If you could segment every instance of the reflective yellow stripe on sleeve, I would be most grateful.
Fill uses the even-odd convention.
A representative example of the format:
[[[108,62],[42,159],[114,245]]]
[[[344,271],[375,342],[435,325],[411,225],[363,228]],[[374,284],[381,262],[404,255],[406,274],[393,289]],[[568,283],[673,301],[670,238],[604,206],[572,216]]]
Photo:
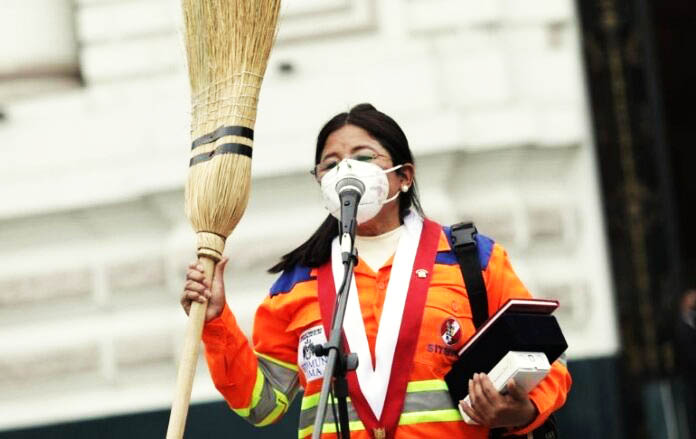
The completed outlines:
[[[246,418],[249,416],[250,412],[258,403],[260,399],[264,384],[265,380],[260,368],[257,368],[257,372],[256,381],[252,392],[252,396],[250,406],[245,408],[235,409],[232,410],[240,416]]]
[[[253,387],[249,405],[242,408],[233,408],[232,410],[251,424],[259,426],[267,425],[279,419],[287,410],[292,400],[299,389],[299,379],[296,366],[273,358],[267,355],[256,353],[258,361],[256,379]]]
[[[282,361],[261,353],[255,352],[255,356],[263,358],[271,362],[288,369],[292,370],[296,372],[300,370],[299,369],[297,365],[285,362]]]
[[[281,392],[275,389],[274,390],[276,401],[276,406],[271,413],[262,420],[254,425],[259,427],[268,425],[272,423],[282,414],[288,409],[289,403],[287,397]]]

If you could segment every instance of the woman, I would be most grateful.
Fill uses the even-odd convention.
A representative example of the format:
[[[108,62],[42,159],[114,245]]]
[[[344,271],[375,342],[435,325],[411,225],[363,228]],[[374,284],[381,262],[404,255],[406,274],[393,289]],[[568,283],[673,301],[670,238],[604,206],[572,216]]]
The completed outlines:
[[[192,301],[208,302],[203,341],[212,378],[232,409],[250,422],[260,426],[275,422],[284,414],[298,389],[304,389],[298,437],[311,436],[326,357],[316,358],[311,345],[326,342],[336,290],[342,275],[337,238],[338,205],[334,187],[339,167],[348,166],[361,175],[367,187],[359,208],[356,244],[359,256],[343,328],[351,351],[358,353],[359,365],[355,373],[349,373],[351,437],[368,438],[394,437],[399,438],[445,437],[486,438],[491,428],[506,427],[511,434],[525,434],[542,424],[550,414],[564,403],[571,381],[565,365],[555,361],[549,374],[528,396],[510,382],[508,395],[500,395],[485,374],[478,374],[468,383],[472,404],[461,403],[462,409],[480,425],[467,425],[449,397],[443,377],[457,357],[456,352],[474,331],[469,304],[458,265],[452,262],[450,246],[441,226],[425,218],[417,196],[413,159],[405,135],[393,119],[366,103],[333,117],[318,134],[313,174],[321,187],[330,215],[310,238],[269,270],[281,274],[256,312],[252,350],[225,302],[223,274],[227,258],[217,265],[213,285],[208,284],[196,263],[190,264],[182,304],[187,313]],[[531,297],[512,270],[503,247],[486,238],[479,243],[490,316],[511,297]],[[321,435],[328,437],[336,434],[333,416],[330,410]]]

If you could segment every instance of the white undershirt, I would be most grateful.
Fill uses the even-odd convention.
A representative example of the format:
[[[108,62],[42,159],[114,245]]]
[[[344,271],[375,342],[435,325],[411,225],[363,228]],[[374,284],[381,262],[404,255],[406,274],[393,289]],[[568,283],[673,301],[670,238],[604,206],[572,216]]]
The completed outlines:
[[[356,236],[355,245],[358,251],[358,255],[374,272],[378,271],[391,256],[395,253],[404,228],[403,224],[401,226],[393,230],[377,236]]]

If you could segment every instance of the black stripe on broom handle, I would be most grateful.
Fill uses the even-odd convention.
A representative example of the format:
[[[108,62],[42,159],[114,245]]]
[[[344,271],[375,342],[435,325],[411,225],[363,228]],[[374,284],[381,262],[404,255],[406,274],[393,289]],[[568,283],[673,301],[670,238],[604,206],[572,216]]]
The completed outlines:
[[[212,143],[223,137],[233,135],[243,137],[253,141],[254,133],[253,129],[242,126],[222,126],[212,132],[204,135],[196,139],[192,142],[192,150],[199,146]]]
[[[252,155],[252,148],[247,145],[236,143],[227,143],[219,146],[214,150],[207,153],[199,154],[191,158],[189,166],[193,166],[199,163],[207,161],[218,155],[225,154],[238,154],[247,156],[251,159]]]

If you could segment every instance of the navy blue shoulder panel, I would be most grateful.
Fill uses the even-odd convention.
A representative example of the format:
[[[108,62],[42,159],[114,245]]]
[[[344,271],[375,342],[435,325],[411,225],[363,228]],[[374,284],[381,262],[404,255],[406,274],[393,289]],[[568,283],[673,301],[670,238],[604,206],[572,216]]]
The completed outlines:
[[[311,268],[299,265],[298,265],[289,270],[284,271],[271,287],[270,292],[270,297],[280,294],[288,293],[298,283],[307,281],[313,279],[311,275]]]
[[[488,265],[494,244],[494,241],[490,238],[479,233],[475,236],[482,271],[486,269]],[[456,256],[453,250],[443,251],[437,253],[435,263],[449,265],[453,265],[458,263]],[[443,230],[446,235],[449,243],[451,241],[451,227],[444,225]]]

